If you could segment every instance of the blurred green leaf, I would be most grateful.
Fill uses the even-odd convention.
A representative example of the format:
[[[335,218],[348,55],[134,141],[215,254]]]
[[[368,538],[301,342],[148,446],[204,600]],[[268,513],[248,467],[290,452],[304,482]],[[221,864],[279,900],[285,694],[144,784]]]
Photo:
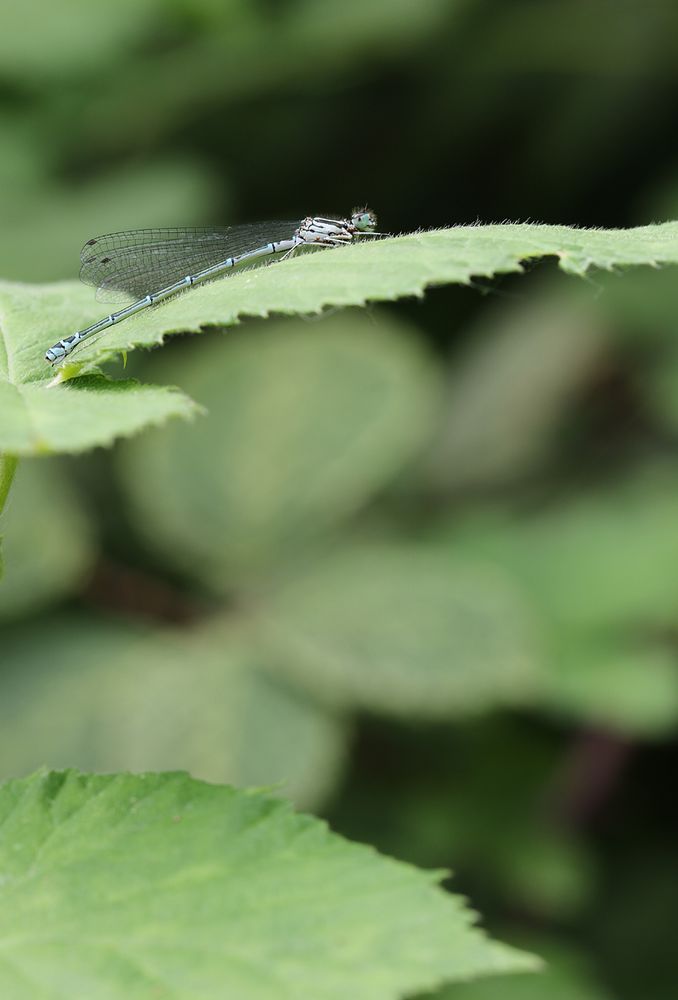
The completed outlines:
[[[539,703],[552,709],[561,716],[588,721],[594,725],[644,737],[663,736],[674,731],[678,720],[678,653],[666,644],[627,637],[573,631],[553,640],[553,651]]]
[[[142,311],[106,333],[105,337],[85,342],[77,353],[77,364],[86,366],[135,347],[160,343],[166,335],[183,331],[198,332],[206,327],[231,325],[243,316],[267,316],[272,313],[305,314],[318,313],[328,306],[365,305],[368,301],[392,300],[407,296],[421,296],[428,286],[449,283],[469,284],[471,278],[522,271],[521,260],[556,255],[563,271],[582,276],[591,268],[611,268],[635,264],[678,263],[678,222],[626,230],[591,230],[523,224],[461,226],[352,245],[323,252],[307,252],[272,266],[244,270],[171,299],[159,309]],[[85,302],[80,289],[64,285],[64,290],[72,290],[74,301]],[[71,374],[77,369],[69,362]]]
[[[6,104],[0,111],[0,145],[4,154],[0,158],[0,202],[3,206],[3,214],[10,211],[14,198],[22,198],[24,192],[31,189],[35,191],[43,184],[53,163],[41,148],[40,136],[36,132],[33,121],[28,121],[25,116],[9,110]],[[6,248],[4,241],[0,252],[4,254]]]
[[[518,479],[540,463],[553,448],[557,428],[583,384],[599,364],[608,345],[589,300],[583,305],[554,290],[554,282],[550,281],[524,301],[505,303],[485,312],[466,334],[468,346],[460,357],[454,357],[442,419],[422,472],[437,489],[462,489]]]
[[[23,0],[22,4],[11,4],[4,9],[0,45],[0,64],[3,76],[26,79],[32,83],[57,75],[80,76],[87,72],[100,71],[103,63],[122,52],[145,31],[150,33],[164,7],[160,0],[116,0],[116,4],[88,3],[84,0],[61,0],[57,6],[48,0]]]
[[[253,572],[268,570],[283,554],[292,555],[303,541],[347,517],[381,490],[417,451],[430,428],[439,389],[429,360],[407,328],[385,317],[369,322],[354,312],[314,324],[278,324],[251,329],[230,340],[215,339],[191,353],[170,354],[152,369],[156,380],[177,379],[208,411],[207,419],[185,430],[177,425],[122,453],[122,472],[139,528],[165,557],[208,585],[221,589]]]
[[[90,180],[67,184],[48,175],[33,177],[24,169],[13,171],[20,176],[0,190],[0,215],[3,221],[3,240],[0,244],[0,273],[6,278],[39,281],[73,277],[78,272],[80,248],[86,240],[101,233],[150,226],[173,225],[179,220],[188,224],[208,217],[217,194],[217,184],[211,172],[194,160],[174,156],[161,161],[130,165],[124,170],[107,171]],[[40,159],[39,149],[18,150],[33,164]],[[0,131],[0,143],[5,150],[5,141],[17,153],[12,136]],[[225,183],[222,177],[219,183],[222,204]],[[106,307],[99,305],[96,311],[100,317]],[[91,300],[91,289],[85,299]]]
[[[654,371],[648,375],[646,388],[648,396],[655,411],[660,417],[664,425],[671,429],[674,433],[678,431],[678,351],[675,344],[675,325],[670,332],[673,342],[670,348],[659,353]]]
[[[678,311],[678,292],[672,267],[635,269],[630,271],[605,273],[595,276],[599,291],[594,303],[590,299],[587,304],[588,312],[597,314],[599,321],[612,330],[617,341],[634,347],[633,361],[637,361],[641,349],[645,349],[650,357],[659,344],[669,348],[675,346],[676,315]]]
[[[23,461],[19,466],[2,520],[4,576],[0,582],[0,622],[33,611],[37,611],[67,595],[79,585],[91,564],[94,556],[94,542],[91,522],[77,494],[60,468],[52,463]]]
[[[364,4],[357,0],[347,0],[339,12],[331,0],[296,0],[283,5],[274,18],[271,7],[251,5],[244,0],[175,0],[170,5],[159,0],[121,0],[115,8],[89,4],[84,0],[62,0],[58,15],[48,0],[27,0],[26,4],[7,12],[0,56],[3,74],[43,86],[54,77],[76,80],[88,76],[101,85],[101,78],[128,101],[130,91],[138,91],[144,73],[151,83],[176,83],[168,69],[177,71],[191,60],[197,79],[183,78],[191,101],[206,94],[206,69],[214,70],[218,51],[221,58],[221,80],[211,76],[212,88],[248,83],[246,94],[256,83],[279,86],[297,70],[300,59],[305,73],[318,76],[375,52],[398,50],[427,34],[449,15],[449,0],[422,0],[415,9],[408,0]],[[154,51],[151,44],[160,24],[169,37],[183,32],[182,45]],[[113,78],[108,75],[118,62],[128,70]],[[194,45],[202,45],[204,67],[196,57]],[[457,0],[451,7],[464,9],[468,0]],[[165,101],[177,96],[172,88]]]
[[[668,626],[678,613],[678,477],[670,465],[647,468],[614,484],[574,496],[523,516],[514,516],[488,507],[462,518],[450,527],[449,541],[454,551],[494,561],[520,580],[535,603],[555,621],[579,629],[622,628],[625,632],[650,625]]]
[[[110,444],[116,437],[133,434],[147,426],[161,423],[173,416],[192,417],[200,409],[179,390],[142,385],[132,380],[111,381],[101,376],[91,375],[59,385],[48,384],[53,373],[44,359],[45,343],[53,342],[73,330],[74,306],[68,299],[68,285],[29,286],[0,282],[0,450],[11,454],[38,455],[53,452],[77,452],[99,445]]]
[[[29,773],[47,759],[55,766],[73,766],[100,771],[189,769],[194,776],[208,780],[249,785],[281,784],[282,792],[304,807],[316,806],[332,789],[341,771],[348,737],[348,726],[259,669],[230,630],[217,623],[181,630],[138,630],[113,621],[89,621],[70,616],[64,621],[48,620],[40,627],[20,628],[4,636],[0,680],[0,755],[4,776]]]
[[[530,602],[541,631],[542,671],[532,693],[537,703],[564,716],[643,736],[659,736],[673,729],[678,719],[678,657],[673,646],[658,630],[671,628],[678,614],[678,481],[672,468],[658,466],[617,484],[517,517],[490,507],[462,518],[452,525],[448,538],[451,556],[488,560],[507,574]]]
[[[329,703],[409,716],[452,716],[484,711],[496,705],[519,702],[533,688],[539,675],[533,621],[519,594],[503,574],[491,567],[452,561],[446,553],[423,547],[394,545],[348,547],[305,571],[287,584],[262,607],[256,622],[270,663]]]
[[[331,1000],[349,995],[357,1000],[389,1000],[451,980],[535,967],[532,957],[488,940],[472,923],[463,901],[438,889],[437,874],[420,872],[334,835],[321,822],[292,813],[288,805],[262,794],[203,784],[182,774],[97,776],[53,772],[7,783],[0,788],[0,854],[3,872],[0,936],[5,942],[5,961],[0,970],[0,993],[9,1000],[36,1000],[54,991],[85,994],[90,1000],[145,997],[157,991],[206,998],[236,995],[243,1000],[305,995]]]

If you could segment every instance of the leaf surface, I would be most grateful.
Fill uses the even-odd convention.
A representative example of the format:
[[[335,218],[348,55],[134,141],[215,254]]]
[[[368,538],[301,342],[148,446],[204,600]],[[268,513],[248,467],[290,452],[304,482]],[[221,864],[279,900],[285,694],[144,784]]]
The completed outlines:
[[[655,265],[678,262],[678,222],[625,230],[590,230],[532,224],[464,226],[418,233],[320,252],[298,254],[296,258],[241,272],[176,297],[155,309],[147,309],[84,343],[61,369],[64,379],[92,370],[102,361],[134,347],[159,344],[167,334],[231,325],[246,316],[319,313],[328,307],[358,305],[424,294],[426,287],[448,283],[470,284],[472,278],[521,271],[522,261],[554,254],[566,272],[583,276],[591,268],[609,269],[636,264]],[[57,340],[103,315],[89,291],[73,283],[36,287],[5,283],[0,288],[0,450],[25,454],[58,449],[75,451],[111,441],[116,435],[132,433],[141,426],[191,411],[190,403],[178,394],[122,382],[113,390],[109,384],[77,381],[78,392],[90,392],[86,399],[53,394],[48,399],[43,392],[51,374],[43,352]],[[108,397],[124,390],[130,394],[123,412]],[[54,421],[54,407],[58,408],[62,419]]]
[[[236,996],[241,1000],[295,1000],[302,995],[324,1000],[389,1000],[451,980],[534,967],[531,957],[489,940],[475,927],[463,902],[437,887],[438,876],[379,856],[374,850],[349,843],[312,818],[294,814],[288,805],[265,794],[199,783],[184,774],[104,775],[50,772],[6,783],[0,789],[0,993],[5,1000],[60,1000],[80,995],[92,1000],[193,1000]]]
[[[146,426],[161,423],[173,416],[191,417],[199,411],[194,403],[180,391],[167,387],[144,386],[132,379],[112,381],[94,373],[57,385],[50,385],[54,373],[44,360],[45,346],[76,328],[82,313],[68,285],[30,286],[0,282],[0,452],[18,455],[37,455],[56,452],[79,452],[98,445],[110,444],[116,437],[132,434]]]
[[[678,263],[678,222],[667,223],[625,230],[590,230],[547,225],[515,224],[461,226],[416,233],[318,252],[302,253],[292,259],[242,271],[176,297],[156,309],[145,310],[114,328],[97,342],[83,345],[77,356],[78,363],[97,361],[131,347],[159,343],[166,334],[234,324],[243,316],[267,316],[272,313],[313,314],[329,306],[348,306],[422,295],[428,286],[450,283],[468,284],[475,278],[521,271],[524,260],[556,255],[563,271],[582,276],[592,268],[609,269],[630,265]]]

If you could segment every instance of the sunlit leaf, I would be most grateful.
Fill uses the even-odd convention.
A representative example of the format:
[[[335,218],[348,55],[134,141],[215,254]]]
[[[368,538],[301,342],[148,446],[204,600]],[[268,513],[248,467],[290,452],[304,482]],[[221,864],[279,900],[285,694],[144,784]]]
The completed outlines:
[[[490,973],[535,967],[532,958],[489,940],[476,928],[462,900],[439,890],[436,873],[423,873],[331,834],[323,823],[292,812],[288,805],[266,795],[199,783],[183,774],[101,775],[50,772],[0,786],[0,864],[2,868],[0,931],[4,960],[0,968],[0,993],[9,1000],[34,1000],[51,995],[128,1000],[166,993],[175,997],[223,998],[230,995],[249,1000],[312,996],[320,1000],[390,1000],[449,981]]]
[[[112,442],[116,437],[132,434],[147,426],[161,423],[173,416],[191,417],[199,411],[195,404],[176,389],[141,385],[133,380],[111,381],[101,376],[92,375],[55,386],[49,383],[54,374],[44,359],[45,343],[59,338],[59,333],[76,320],[77,306],[70,299],[67,285],[32,286],[0,282],[0,450],[11,454],[38,455],[53,452],[76,452]]]
[[[406,296],[421,296],[428,286],[450,283],[468,284],[473,277],[520,272],[522,261],[555,254],[563,271],[582,276],[591,268],[611,268],[637,264],[678,263],[678,222],[625,230],[591,230],[531,224],[462,226],[413,234],[320,252],[299,254],[296,258],[238,273],[204,286],[199,286],[153,310],[145,310],[114,328],[93,344],[83,344],[76,357],[80,364],[102,359],[127,348],[158,343],[169,333],[233,324],[243,316],[266,316],[272,313],[313,314],[329,306],[365,305],[369,301],[392,300]],[[76,286],[64,286],[80,304],[89,300]]]

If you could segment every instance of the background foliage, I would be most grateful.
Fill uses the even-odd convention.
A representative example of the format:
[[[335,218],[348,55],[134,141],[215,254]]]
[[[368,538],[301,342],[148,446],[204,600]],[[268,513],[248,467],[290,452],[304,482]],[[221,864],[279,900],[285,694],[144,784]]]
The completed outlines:
[[[79,459],[21,462],[3,521],[5,577],[0,589],[0,767],[3,776],[23,775],[41,763],[98,770],[188,768],[197,778],[283,786],[295,803],[325,816],[341,832],[424,867],[450,867],[494,932],[549,959],[548,980],[521,975],[501,983],[501,995],[516,1000],[673,1000],[676,980],[676,805],[671,786],[677,758],[678,364],[674,268],[574,279],[546,263],[516,275],[435,290],[420,298],[314,320],[247,321],[227,334],[173,340],[160,351],[132,355],[127,375],[181,388],[208,412]],[[666,221],[678,212],[678,162],[675,125],[678,10],[664,2],[445,0],[127,1],[109,5],[25,0],[4,12],[0,44],[0,276],[17,282],[71,279],[81,242],[97,233],[138,226],[237,222],[348,209],[367,199],[387,232],[507,219],[611,227]],[[438,1000],[486,1000],[500,989],[489,981],[447,988]],[[157,406],[188,409],[180,392]],[[100,309],[83,290],[88,318]]]

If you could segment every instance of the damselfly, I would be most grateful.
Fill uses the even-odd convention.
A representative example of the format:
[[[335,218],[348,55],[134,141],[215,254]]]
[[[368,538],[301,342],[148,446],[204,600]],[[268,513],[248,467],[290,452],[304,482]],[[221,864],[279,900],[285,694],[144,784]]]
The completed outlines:
[[[91,239],[84,245],[81,255],[80,279],[97,287],[97,297],[104,302],[134,296],[136,301],[59,341],[46,351],[45,359],[53,364],[65,359],[82,341],[163,300],[186,288],[217,277],[241,265],[278,254],[277,259],[285,259],[304,247],[334,247],[349,244],[362,237],[385,235],[375,232],[376,216],[370,209],[355,209],[349,218],[308,217],[299,222],[277,222],[219,228],[165,229],[146,229],[111,234]]]

